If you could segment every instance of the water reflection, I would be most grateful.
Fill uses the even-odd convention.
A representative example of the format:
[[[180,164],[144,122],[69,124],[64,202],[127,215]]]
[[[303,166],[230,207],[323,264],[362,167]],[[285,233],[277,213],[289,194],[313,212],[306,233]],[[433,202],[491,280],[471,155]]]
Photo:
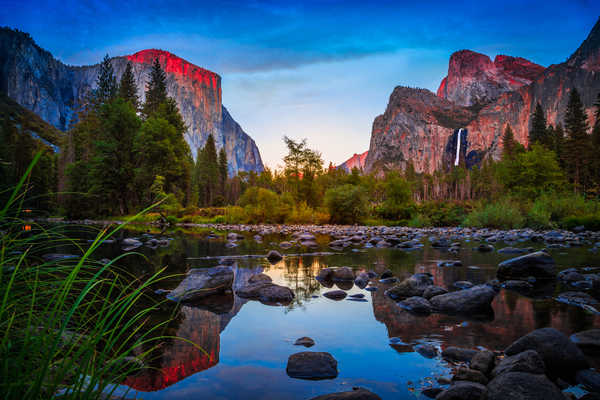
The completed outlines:
[[[158,348],[149,369],[123,382],[135,390],[149,392],[140,396],[150,398],[176,398],[195,393],[206,398],[268,398],[267,393],[278,393],[284,398],[308,398],[318,394],[337,391],[366,382],[383,398],[410,398],[406,383],[424,378],[442,364],[437,360],[426,360],[414,351],[414,345],[427,341],[440,346],[481,347],[500,351],[519,337],[537,328],[552,326],[568,334],[600,325],[600,318],[577,308],[555,302],[552,298],[527,297],[503,289],[493,301],[493,319],[488,321],[470,320],[464,317],[442,315],[416,316],[401,308],[383,293],[390,285],[374,282],[378,290],[371,292],[359,289],[351,283],[332,283],[331,287],[364,294],[368,303],[328,300],[321,295],[331,289],[322,285],[314,278],[322,268],[333,266],[350,266],[356,271],[374,270],[379,274],[389,268],[400,280],[418,272],[431,272],[435,284],[453,290],[452,284],[461,279],[481,284],[494,277],[498,262],[508,257],[493,253],[484,254],[472,251],[465,242],[459,256],[428,247],[410,253],[392,249],[376,249],[323,256],[290,256],[271,266],[264,258],[236,258],[234,290],[244,285],[251,275],[262,272],[270,276],[274,283],[292,288],[297,297],[287,306],[271,307],[239,298],[232,293],[207,299],[199,304],[181,306],[167,334],[187,339],[200,347],[181,340],[167,340]],[[195,237],[183,235],[176,237],[170,247],[146,252],[151,264],[142,267],[131,264],[131,268],[147,274],[166,264],[169,272],[184,272],[191,268],[216,266],[219,260],[195,261],[189,257],[263,254],[274,245],[254,243],[250,236],[236,248],[226,249],[224,240],[208,240],[202,235]],[[339,361],[340,377],[334,381],[317,383],[294,380],[285,375],[285,363],[289,355],[299,350],[291,344],[298,337],[307,335],[316,339],[315,351],[331,351]],[[599,260],[585,249],[572,249],[567,255],[553,254],[561,267],[586,266]],[[441,260],[462,260],[463,267],[437,267]],[[552,286],[542,294],[551,295],[563,289]],[[402,344],[388,345],[390,337],[400,337]],[[182,277],[169,281],[167,289],[175,287]],[[265,238],[264,243],[271,243],[276,238]]]

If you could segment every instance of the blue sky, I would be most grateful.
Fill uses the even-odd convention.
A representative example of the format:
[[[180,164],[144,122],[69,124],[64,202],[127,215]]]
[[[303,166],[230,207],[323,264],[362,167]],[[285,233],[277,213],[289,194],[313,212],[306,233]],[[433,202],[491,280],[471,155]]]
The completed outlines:
[[[545,66],[564,61],[586,37],[600,14],[600,1],[497,1],[493,2],[385,1],[231,1],[80,1],[66,0],[56,1],[0,0],[0,25],[15,27],[30,33],[38,44],[66,63],[77,65],[96,63],[107,53],[113,56],[127,54],[146,48],[162,48],[222,75],[223,101],[238,122],[256,141],[267,166],[277,166],[285,152],[282,137],[308,138],[310,145],[322,152],[326,162],[340,163],[353,154],[368,149],[373,119],[384,111],[390,94],[396,85],[424,87],[434,91],[446,73],[449,56],[456,50],[470,49],[490,55],[505,54],[524,57]]]

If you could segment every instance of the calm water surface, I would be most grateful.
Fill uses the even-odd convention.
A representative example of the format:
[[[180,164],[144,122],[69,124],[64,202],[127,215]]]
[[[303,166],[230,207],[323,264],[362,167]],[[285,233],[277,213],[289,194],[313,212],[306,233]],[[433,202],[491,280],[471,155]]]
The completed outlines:
[[[123,392],[128,388],[127,398],[160,399],[304,399],[326,393],[349,390],[354,386],[365,387],[386,399],[408,399],[420,397],[420,388],[437,385],[436,378],[452,376],[449,366],[439,358],[428,359],[412,350],[416,344],[429,342],[441,349],[452,346],[501,350],[517,338],[537,328],[552,326],[568,334],[600,325],[600,318],[575,307],[559,303],[551,298],[533,299],[503,289],[493,302],[494,320],[477,321],[437,314],[424,317],[410,314],[384,295],[384,290],[391,286],[376,282],[377,291],[371,292],[348,285],[340,287],[350,294],[363,293],[368,302],[336,301],[323,297],[322,293],[332,289],[321,286],[314,278],[322,267],[349,266],[357,270],[373,270],[380,273],[389,268],[400,280],[418,272],[431,272],[435,284],[453,290],[452,285],[456,280],[467,280],[477,284],[494,278],[497,264],[510,256],[497,253],[481,253],[471,249],[476,243],[463,242],[462,251],[456,255],[426,246],[420,250],[408,252],[397,249],[347,249],[342,253],[316,256],[290,255],[272,266],[263,258],[240,258],[233,267],[236,275],[234,286],[239,287],[253,274],[262,272],[270,276],[274,282],[292,288],[297,296],[290,306],[271,306],[230,296],[222,296],[212,304],[195,307],[174,305],[153,316],[158,323],[175,311],[177,316],[165,333],[185,338],[199,345],[203,351],[184,341],[172,340],[163,343],[153,356],[152,369],[130,378],[120,388]],[[196,259],[209,256],[264,254],[288,236],[266,236],[262,244],[256,243],[250,233],[233,249],[226,248],[226,238],[207,239],[208,233],[178,233],[163,234],[173,239],[168,247],[141,250],[148,258],[130,257],[124,266],[140,277],[168,264],[168,273],[184,273],[190,268],[218,266],[217,259]],[[309,350],[330,352],[338,361],[339,376],[335,379],[316,381],[289,378],[285,372],[288,356],[306,349],[292,344],[300,336],[310,336],[317,343]],[[600,256],[583,247],[550,251],[560,268],[600,266]],[[462,260],[463,267],[437,267],[438,260]],[[178,277],[161,284],[162,289],[174,288],[182,278]],[[123,252],[116,246],[103,249],[104,255],[113,256]],[[330,238],[318,237],[321,248],[317,251],[330,251],[326,246]],[[567,289],[558,286],[547,288],[545,294],[556,294]],[[281,253],[292,254],[313,251],[295,247]],[[514,246],[541,248],[542,244],[524,242]],[[401,338],[401,344],[389,344],[392,337]],[[496,249],[504,247],[505,243],[495,243]]]

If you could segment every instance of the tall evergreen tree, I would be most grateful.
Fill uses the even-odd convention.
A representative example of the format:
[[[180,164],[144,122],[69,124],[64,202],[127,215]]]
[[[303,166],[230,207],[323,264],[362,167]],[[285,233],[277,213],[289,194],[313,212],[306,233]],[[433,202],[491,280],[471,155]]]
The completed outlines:
[[[600,153],[600,92],[599,94],[596,103],[594,104],[596,108],[595,115],[595,120],[591,138],[592,146],[592,156],[593,168],[592,179],[596,190],[596,194],[600,194],[600,156],[598,156]]]
[[[150,73],[150,79],[147,85],[146,92],[146,98],[143,111],[146,118],[158,111],[161,104],[167,101],[166,76],[161,66],[158,58],[156,58]]]
[[[199,154],[196,161],[196,166],[199,188],[199,204],[202,206],[211,206],[217,194],[217,191],[220,186],[219,168],[218,159],[214,137],[210,133],[202,150]]]
[[[547,146],[549,145],[546,119],[541,104],[538,102],[536,105],[535,110],[531,117],[531,129],[529,132],[529,147],[536,143],[538,143]]]
[[[100,70],[96,81],[97,87],[95,91],[95,100],[98,105],[104,104],[109,101],[117,95],[117,83],[113,68],[108,54],[106,54],[100,65]]]
[[[588,128],[587,116],[577,90],[574,87],[570,94],[565,116],[565,128],[567,136],[564,148],[564,156],[565,166],[568,172],[569,177],[573,183],[576,191],[582,190],[585,191],[589,178],[589,173],[591,165],[590,138],[587,132]]]
[[[120,81],[118,95],[127,102],[128,102],[137,110],[139,107],[139,98],[137,92],[137,86],[135,82],[135,78],[133,74],[133,70],[131,62],[128,62],[125,70],[122,76]]]
[[[514,156],[516,144],[514,138],[514,134],[510,126],[507,123],[502,140],[503,148],[503,152],[502,154],[503,158],[511,158]]]
[[[222,147],[219,152],[218,160],[218,164],[220,181],[220,186],[219,190],[221,196],[225,197],[225,187],[228,177],[228,162],[226,152],[224,147]]]

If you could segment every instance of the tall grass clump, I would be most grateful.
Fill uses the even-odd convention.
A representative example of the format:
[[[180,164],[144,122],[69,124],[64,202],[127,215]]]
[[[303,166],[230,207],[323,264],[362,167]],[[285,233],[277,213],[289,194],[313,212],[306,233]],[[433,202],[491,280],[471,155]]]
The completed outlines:
[[[474,209],[464,220],[463,225],[471,227],[483,228],[484,227],[502,229],[508,229],[519,228],[525,225],[525,220],[518,206],[514,203],[507,199],[483,205]]]
[[[108,398],[122,380],[143,366],[144,360],[153,349],[152,342],[158,339],[158,330],[169,321],[148,327],[146,321],[158,304],[148,301],[145,294],[150,285],[158,281],[160,272],[143,281],[127,275],[117,269],[118,261],[127,254],[103,263],[93,261],[93,254],[103,242],[112,237],[122,226],[100,231],[92,243],[83,247],[76,240],[67,238],[56,228],[46,228],[21,218],[21,206],[27,195],[27,181],[39,154],[0,209],[0,397],[4,399],[47,399],[57,397],[68,399],[91,399]],[[75,249],[73,258],[47,254],[56,248],[66,246]]]

